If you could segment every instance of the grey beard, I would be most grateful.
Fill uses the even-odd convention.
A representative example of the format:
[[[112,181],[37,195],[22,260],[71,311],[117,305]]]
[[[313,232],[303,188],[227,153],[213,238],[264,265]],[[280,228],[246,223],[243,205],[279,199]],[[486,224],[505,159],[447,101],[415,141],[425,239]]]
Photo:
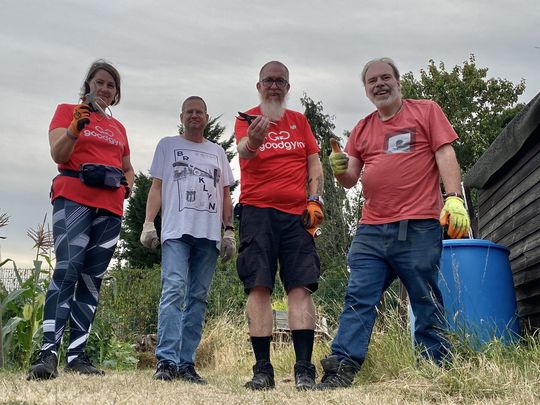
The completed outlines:
[[[266,117],[272,121],[279,121],[283,116],[285,112],[285,100],[281,103],[277,103],[273,101],[265,101],[261,100],[260,106],[262,114]]]

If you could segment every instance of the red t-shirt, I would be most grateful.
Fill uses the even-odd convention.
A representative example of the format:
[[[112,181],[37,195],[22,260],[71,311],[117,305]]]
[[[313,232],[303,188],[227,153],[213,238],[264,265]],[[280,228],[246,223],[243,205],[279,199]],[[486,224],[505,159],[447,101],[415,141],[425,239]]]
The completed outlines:
[[[131,155],[125,129],[121,123],[114,118],[108,119],[93,111],[90,115],[90,123],[82,130],[69,160],[63,164],[58,164],[58,169],[66,169],[78,171],[82,163],[95,163],[122,168],[123,157]],[[56,176],[53,182],[52,201],[60,196],[80,204],[96,208],[102,208],[119,215],[123,215],[123,206],[125,191],[124,187],[115,190],[86,186],[77,178],[65,176]],[[68,128],[72,120],[75,104],[59,104],[49,126],[49,131],[59,128]]]
[[[382,121],[376,111],[359,122],[353,130],[345,148],[346,153],[362,161],[363,171],[361,176],[362,188],[365,201],[362,211],[361,222],[367,224],[383,224],[408,219],[419,219],[438,218],[442,207],[442,202],[439,179],[439,173],[435,159],[435,153],[441,146],[454,142],[458,137],[442,110],[435,102],[428,100],[403,100],[402,109],[393,117],[387,121]]]
[[[320,151],[308,122],[303,114],[290,110],[286,110],[284,116],[275,125],[270,124],[269,131],[264,142],[259,149],[257,155],[251,159],[240,159],[241,177],[241,186],[240,203],[263,208],[273,208],[285,212],[299,215],[306,209],[306,197],[307,157]],[[248,123],[237,119],[235,125],[235,136],[237,142],[247,135]],[[260,108],[258,106],[246,111],[247,114],[256,115],[262,115]]]

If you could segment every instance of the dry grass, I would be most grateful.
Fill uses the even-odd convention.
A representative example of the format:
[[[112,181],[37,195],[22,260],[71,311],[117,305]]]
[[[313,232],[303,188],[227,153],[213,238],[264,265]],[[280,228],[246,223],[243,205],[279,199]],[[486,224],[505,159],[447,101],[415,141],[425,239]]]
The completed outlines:
[[[244,319],[222,317],[207,326],[198,354],[198,370],[209,380],[209,386],[199,386],[179,381],[159,382],[152,379],[153,370],[121,371],[108,370],[105,377],[84,377],[61,372],[58,379],[50,381],[26,381],[24,372],[0,372],[0,404],[199,404],[368,404],[536,404],[540,395],[540,345],[537,338],[532,338],[521,345],[509,348],[496,344],[481,353],[458,350],[456,362],[444,369],[426,363],[417,366],[411,348],[410,338],[396,321],[383,328],[379,328],[373,339],[368,357],[352,388],[325,392],[296,392],[292,376],[294,354],[290,343],[275,345],[271,356],[276,372],[276,389],[269,392],[248,392],[242,386],[251,376],[252,357]],[[314,351],[315,363],[329,352],[329,342],[318,341]]]

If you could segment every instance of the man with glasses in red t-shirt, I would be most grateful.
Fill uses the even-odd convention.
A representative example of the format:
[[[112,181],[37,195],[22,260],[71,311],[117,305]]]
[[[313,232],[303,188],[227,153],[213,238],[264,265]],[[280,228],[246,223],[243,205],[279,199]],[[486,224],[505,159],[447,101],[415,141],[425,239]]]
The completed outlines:
[[[275,388],[274,373],[270,360],[270,346],[272,331],[271,295],[279,261],[280,277],[288,297],[288,319],[296,355],[296,362],[294,370],[297,390],[309,389],[314,386],[315,368],[311,361],[315,324],[315,309],[311,294],[317,289],[320,272],[320,262],[315,247],[313,234],[323,219],[322,205],[323,177],[318,146],[307,120],[303,114],[285,108],[286,96],[290,88],[288,69],[282,62],[270,61],[261,68],[256,86],[260,96],[260,104],[242,114],[236,122],[235,131],[241,170],[241,192],[240,245],[237,266],[239,276],[248,295],[247,312],[251,340],[256,360],[253,379],[245,384],[246,389],[261,390]]]

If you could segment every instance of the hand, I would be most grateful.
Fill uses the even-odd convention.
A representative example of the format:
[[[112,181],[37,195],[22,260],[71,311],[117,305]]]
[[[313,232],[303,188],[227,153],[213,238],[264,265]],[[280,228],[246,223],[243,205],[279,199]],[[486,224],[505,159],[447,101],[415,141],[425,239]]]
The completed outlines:
[[[315,201],[308,201],[306,210],[302,213],[302,221],[305,228],[308,229],[317,227],[324,220],[324,216],[321,205]]]
[[[267,117],[261,116],[257,116],[252,122],[248,129],[247,135],[249,144],[252,148],[256,149],[260,147],[263,143],[265,139],[269,129],[270,121]]]
[[[331,138],[330,140],[332,151],[329,157],[330,164],[333,174],[336,175],[342,174],[346,172],[348,167],[348,162],[349,158],[346,153],[342,152],[340,146],[334,138]]]
[[[150,249],[155,249],[159,246],[160,242],[153,222],[145,222],[143,225],[143,229],[140,237],[140,241],[142,245]]]
[[[440,224],[443,226],[448,225],[447,233],[452,238],[457,239],[467,234],[470,226],[470,220],[462,199],[458,197],[447,197],[445,203],[440,215]]]
[[[221,250],[220,254],[221,260],[224,263],[228,261],[234,257],[236,253],[236,244],[234,231],[232,229],[228,229],[224,231],[224,233],[221,242]]]
[[[68,130],[73,136],[78,137],[81,131],[86,125],[90,123],[90,107],[86,104],[79,104],[74,108],[73,115],[73,119],[69,126]]]

